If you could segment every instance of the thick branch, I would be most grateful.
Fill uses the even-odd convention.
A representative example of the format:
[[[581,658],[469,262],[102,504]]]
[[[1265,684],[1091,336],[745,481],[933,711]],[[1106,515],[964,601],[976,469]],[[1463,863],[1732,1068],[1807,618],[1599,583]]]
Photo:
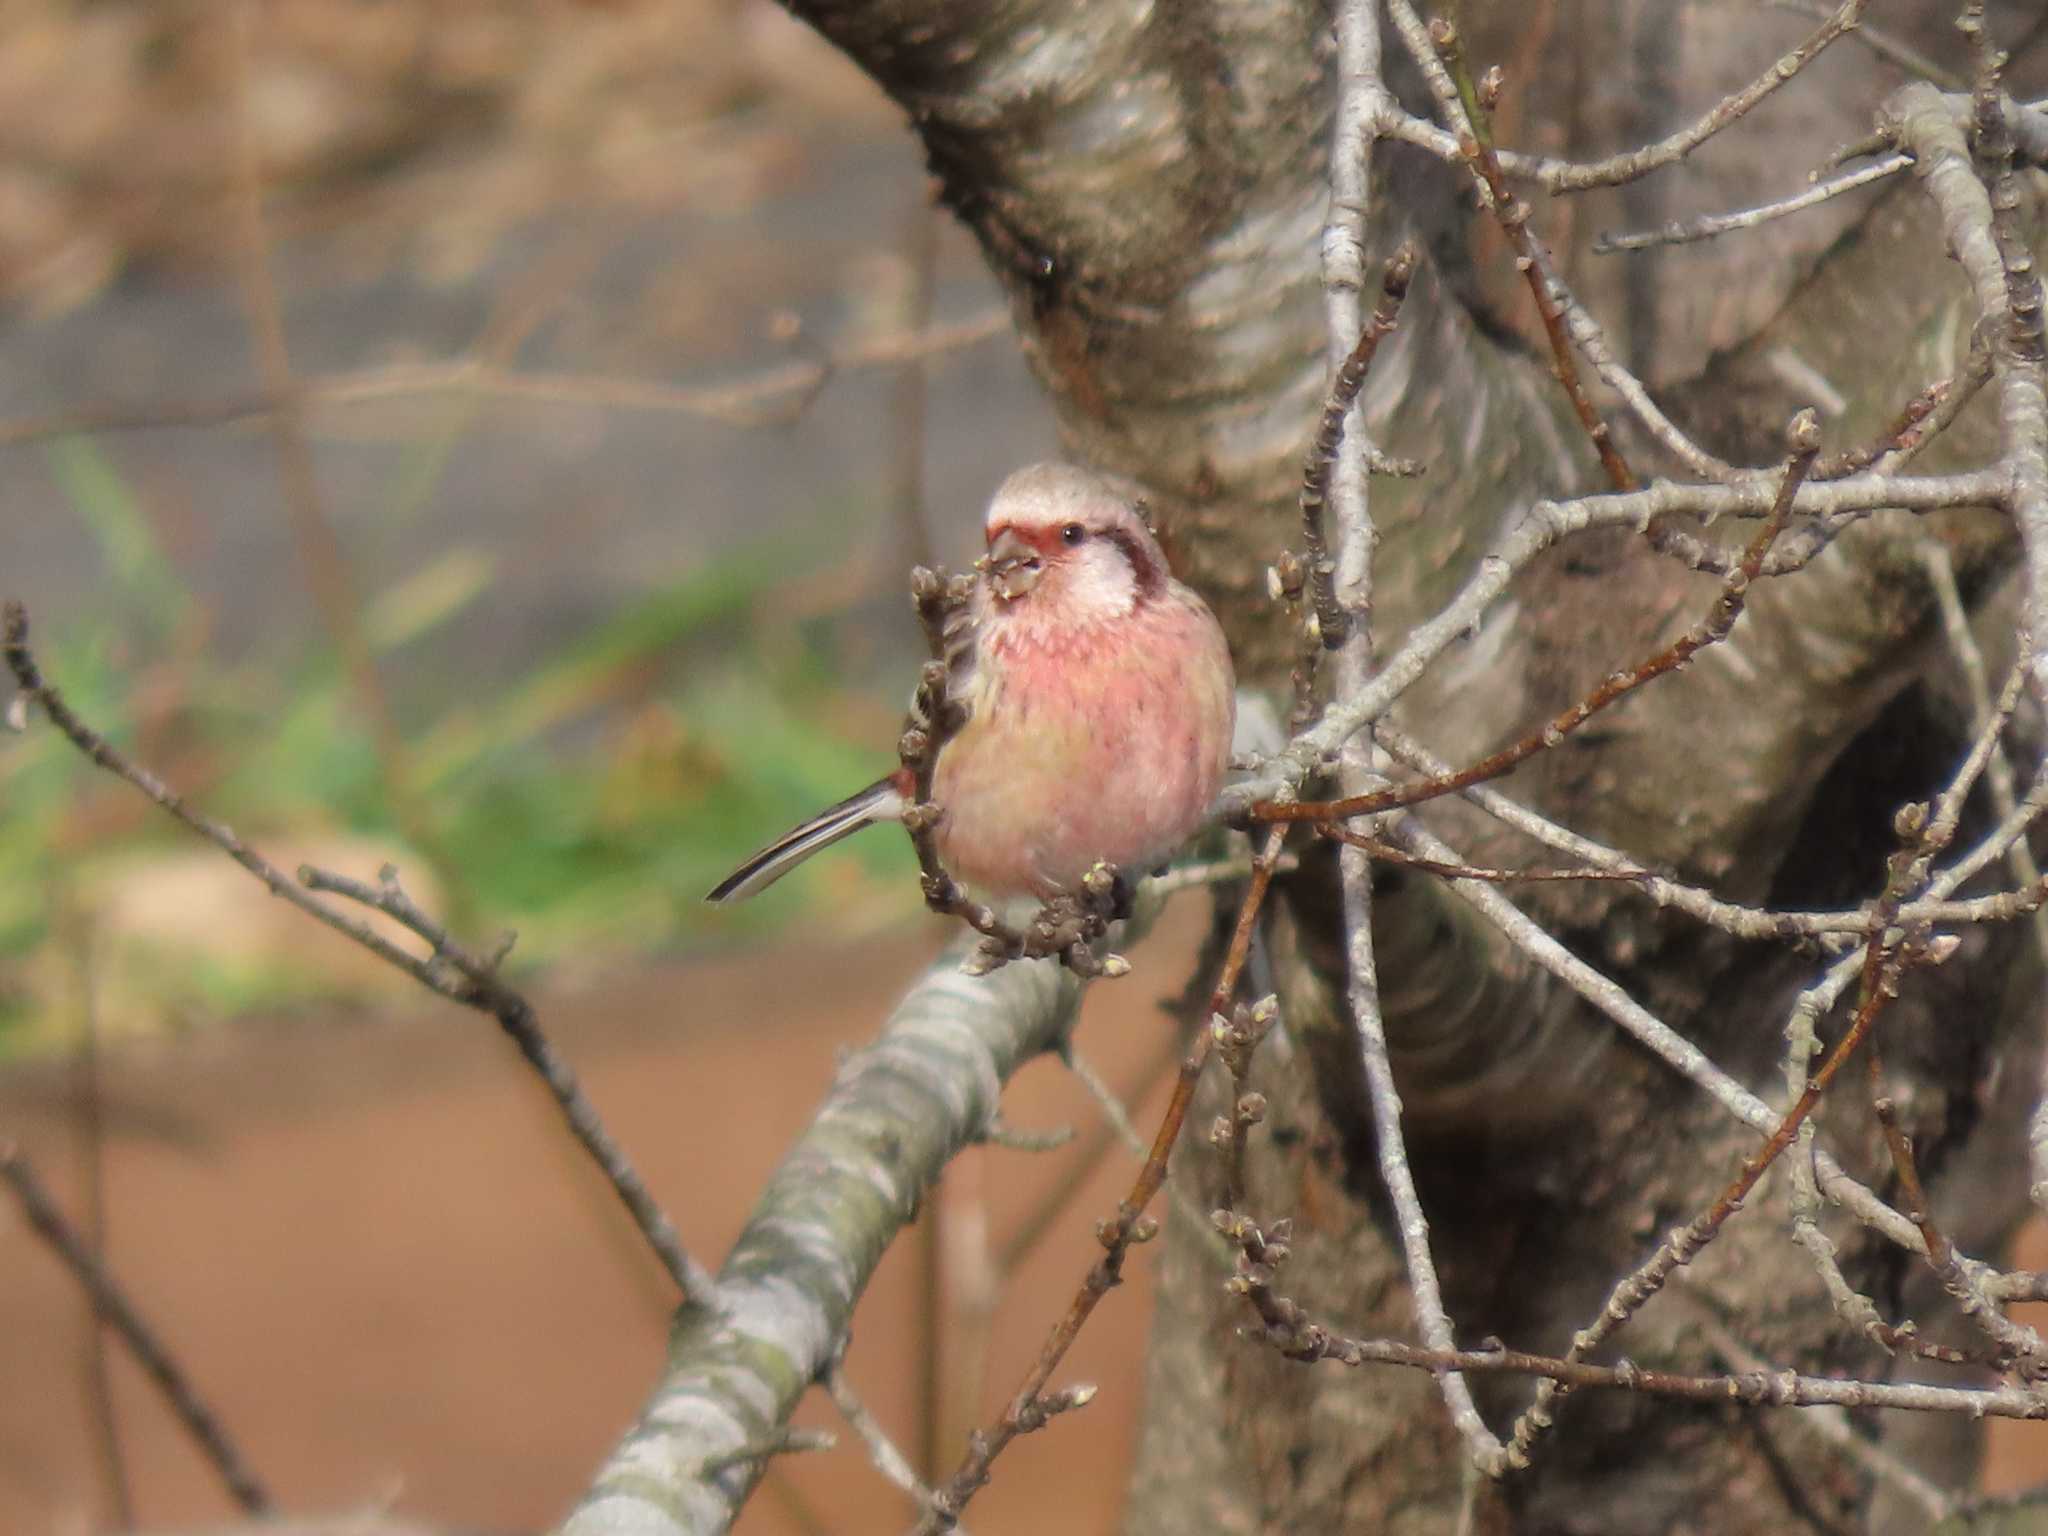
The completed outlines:
[[[948,1159],[987,1131],[1003,1084],[1021,1064],[1057,1043],[1073,1016],[1081,985],[1055,963],[1026,960],[979,978],[960,975],[961,948],[945,952],[893,1015],[880,1040],[844,1063],[828,1097],[763,1194],[718,1277],[720,1313],[685,1312],[672,1339],[667,1369],[648,1404],[564,1526],[563,1536],[705,1536],[726,1530],[761,1472],[760,1460],[720,1462],[775,1431],[841,1350],[855,1305],[889,1242],[909,1220]]]

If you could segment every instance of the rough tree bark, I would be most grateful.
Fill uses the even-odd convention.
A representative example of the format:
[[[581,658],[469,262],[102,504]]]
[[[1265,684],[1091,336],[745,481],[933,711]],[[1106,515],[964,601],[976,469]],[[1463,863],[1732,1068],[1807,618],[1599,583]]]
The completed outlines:
[[[1224,615],[1246,681],[1281,683],[1294,644],[1265,593],[1265,567],[1293,535],[1299,466],[1326,384],[1318,263],[1334,85],[1327,10],[1304,0],[1216,0],[1207,4],[789,0],[900,102],[925,146],[944,201],[974,232],[1012,298],[1022,345],[1057,407],[1068,452],[1156,487],[1171,555]],[[1940,538],[1973,599],[1991,593],[2013,550],[2004,518],[1961,512],[1861,524],[1797,582],[1761,584],[1735,637],[1516,777],[1515,794],[1574,827],[1741,899],[1810,906],[1862,898],[1881,882],[1892,806],[1937,787],[1962,737],[1912,545]],[[1420,1184],[1459,1337],[1557,1353],[1665,1231],[1706,1206],[1757,1140],[1504,943],[1433,880],[1384,874],[1375,912],[1383,991]],[[1537,206],[1536,223],[1571,279],[1706,446],[1738,462],[1772,464],[1794,410],[1824,404],[1830,449],[1869,441],[1917,389],[1963,365],[1975,312],[1925,200],[1910,186],[1688,250],[1595,262],[1585,251],[1596,229],[1761,201],[1861,134],[1902,71],[1851,38],[1722,141],[1649,183]],[[1378,446],[1429,465],[1425,478],[1374,485],[1380,650],[1439,607],[1510,515],[1538,499],[1595,489],[1598,467],[1513,307],[1523,292],[1450,167],[1393,144],[1378,154],[1373,249],[1419,233],[1431,255],[1366,387],[1365,418]],[[1472,1483],[1427,1375],[1298,1365],[1233,1335],[1245,1317],[1204,1246],[1172,1226],[1129,1522],[1136,1532],[1454,1529]],[[1918,1528],[1863,1469],[1783,1417],[1579,1393],[1534,1468],[1478,1495],[1476,1529],[1501,1532]],[[1327,869],[1295,880],[1276,941],[1293,1052],[1263,1052],[1256,1077],[1273,1108],[1253,1156],[1248,1210],[1296,1221],[1287,1290],[1334,1329],[1406,1337],[1411,1323],[1342,1007],[1341,953]],[[1587,157],[1638,145],[1764,68],[1813,26],[1787,10],[1651,0],[1468,6],[1466,55],[1509,67],[1503,139],[1536,151]],[[1991,1252],[2021,1211],[2041,985],[2018,931],[1969,934],[1962,964],[1915,976],[1886,1022],[1886,1063],[1952,1237],[1973,1253]],[[1454,762],[1497,746],[1700,619],[1717,587],[1616,530],[1558,548],[1395,712]],[[1755,1089],[1773,1096],[1787,1006],[1813,963],[1660,913],[1629,887],[1542,888],[1519,903]],[[1739,1315],[1747,1342],[1785,1366],[1877,1370],[1785,1238],[1784,1181],[1773,1177],[1745,1217],[1629,1328],[1628,1354],[1714,1372],[1702,1317]],[[1835,1230],[1851,1280],[1926,1320],[1945,1316],[1939,1285],[1847,1224]],[[1976,1426],[1897,1413],[1862,1428],[1951,1486],[1967,1482]],[[1526,862],[1527,847],[1468,808],[1437,804],[1427,819],[1479,863]],[[1865,1171],[1884,1167],[1879,1129],[1851,1095],[1826,1110],[1827,1142]],[[1968,59],[1939,6],[1884,24],[1964,74]],[[1982,460],[1997,437],[1994,412],[1978,406],[1922,468]],[[1203,1209],[1217,1200],[1215,1160],[1188,1155],[1175,1169]],[[1497,1429],[1527,1400],[1526,1383],[1479,1391]],[[2024,0],[1991,11],[2003,39],[2022,39],[2038,7]],[[2010,80],[2023,95],[2043,51],[2037,35]],[[1427,99],[1395,70],[1392,84],[1424,116]]]

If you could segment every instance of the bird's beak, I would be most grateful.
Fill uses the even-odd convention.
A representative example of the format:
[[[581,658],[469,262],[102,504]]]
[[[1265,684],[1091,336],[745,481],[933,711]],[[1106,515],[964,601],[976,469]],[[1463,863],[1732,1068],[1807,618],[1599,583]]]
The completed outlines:
[[[1004,529],[991,543],[983,564],[992,588],[1000,598],[1013,601],[1030,591],[1041,575],[1041,564],[1037,553],[1012,529]]]

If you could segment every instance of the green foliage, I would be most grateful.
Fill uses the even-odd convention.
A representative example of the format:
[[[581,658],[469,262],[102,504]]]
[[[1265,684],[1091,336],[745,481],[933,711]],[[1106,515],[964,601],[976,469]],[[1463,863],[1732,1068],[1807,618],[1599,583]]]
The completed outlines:
[[[648,949],[763,931],[793,919],[845,929],[908,914],[918,902],[905,840],[875,833],[739,909],[707,909],[701,894],[764,839],[885,770],[892,710],[876,702],[847,729],[837,620],[756,625],[793,563],[789,549],[754,547],[693,573],[608,617],[504,688],[451,701],[423,727],[402,732],[405,770],[440,867],[454,870],[478,907],[478,943],[507,926],[519,929],[521,963],[566,952]],[[370,732],[333,648],[232,669],[177,649],[194,609],[118,472],[92,444],[72,440],[51,450],[51,470],[103,552],[116,616],[38,614],[37,646],[46,670],[85,719],[127,748],[145,718],[155,767],[201,766],[177,785],[256,845],[306,833],[348,833],[404,842],[403,827]],[[133,798],[45,728],[0,743],[0,969],[50,949],[55,898],[92,862],[189,837],[158,814],[106,814]],[[437,637],[492,590],[494,562],[476,549],[455,549],[365,603],[364,629],[387,675],[432,658]],[[256,994],[223,973],[205,1000],[219,1010],[277,997],[274,974]],[[15,991],[0,987],[0,1049],[24,1007]],[[175,657],[151,672],[137,657]],[[111,841],[92,830],[104,821],[119,827]],[[192,966],[203,990],[208,962]]]

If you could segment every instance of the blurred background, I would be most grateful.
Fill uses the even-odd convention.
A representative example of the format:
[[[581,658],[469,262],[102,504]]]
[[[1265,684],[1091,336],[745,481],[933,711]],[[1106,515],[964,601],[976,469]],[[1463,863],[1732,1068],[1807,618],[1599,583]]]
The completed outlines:
[[[0,591],[28,602],[43,667],[85,716],[289,870],[304,859],[365,879],[390,860],[422,903],[480,941],[516,928],[515,972],[697,1255],[714,1265],[848,1046],[866,1039],[936,946],[900,838],[863,837],[735,912],[706,910],[700,893],[753,846],[886,768],[920,645],[903,593],[908,564],[970,556],[988,491],[1055,438],[978,255],[931,203],[919,152],[894,109],[833,52],[764,0],[619,0],[605,4],[23,0],[0,26]],[[0,1118],[161,1330],[286,1512],[386,1509],[456,1529],[533,1530],[561,1515],[656,1379],[671,1294],[491,1022],[438,1002],[301,917],[42,728],[0,738]],[[1036,1066],[1007,1101],[1014,1124],[1081,1133],[1050,1154],[988,1149],[963,1157],[862,1310],[848,1368],[893,1435],[930,1472],[1005,1398],[1080,1275],[1128,1165],[1070,1075]],[[11,1204],[0,1200],[0,1509],[23,1531],[201,1527],[233,1513],[225,1493]],[[1137,1401],[1147,1250],[1111,1321],[1085,1333],[1067,1376],[1104,1385],[1085,1418],[1022,1441],[975,1510],[977,1531],[1113,1530]],[[1139,956],[1140,976],[1094,997],[1082,1045],[1142,1120],[1173,1059],[1167,1015],[1205,918],[1189,896]],[[740,1525],[750,1533],[891,1528],[905,1507],[845,1433],[838,1451],[778,1460]]]
[[[916,146],[866,79],[770,4],[723,0],[577,5],[298,2],[10,6],[0,38],[0,589],[29,603],[43,665],[87,717],[287,868],[306,858],[364,878],[391,859],[422,902],[480,940],[516,928],[518,975],[697,1254],[714,1264],[848,1046],[867,1039],[936,944],[899,838],[863,838],[743,908],[713,913],[700,894],[753,845],[886,768],[921,645],[904,596],[911,561],[968,557],[992,485],[1054,440],[979,258],[931,205]],[[271,899],[258,884],[41,728],[0,739],[0,1117],[163,1333],[286,1511],[381,1508],[469,1529],[535,1529],[561,1514],[654,1382],[672,1297],[491,1022],[438,1002]],[[1079,1273],[1119,1162],[1087,1139],[1064,1154],[985,1153],[958,1178],[955,1257],[942,1273],[927,1229],[901,1247],[865,1312],[851,1369],[892,1432],[923,1462],[1007,1391]],[[74,1285],[0,1199],[0,1526],[67,1532],[205,1524],[233,1508],[124,1353],[98,1342]],[[776,1469],[745,1529],[894,1524],[902,1504],[854,1446]],[[1165,961],[1104,1031],[1103,1069],[1126,1088],[1155,1076],[1168,1025],[1149,1005],[1185,968]],[[1101,1428],[1055,1447],[1078,1528],[1109,1528],[1123,1455]],[[1075,1369],[1122,1380],[1096,1417],[1128,1421],[1139,1337],[1136,1297],[1119,1336]],[[1019,1123],[1096,1125],[1096,1111],[1051,1070],[1020,1086]],[[1022,1301],[983,1323],[1019,1222]],[[955,1337],[925,1326],[943,1289]]]

